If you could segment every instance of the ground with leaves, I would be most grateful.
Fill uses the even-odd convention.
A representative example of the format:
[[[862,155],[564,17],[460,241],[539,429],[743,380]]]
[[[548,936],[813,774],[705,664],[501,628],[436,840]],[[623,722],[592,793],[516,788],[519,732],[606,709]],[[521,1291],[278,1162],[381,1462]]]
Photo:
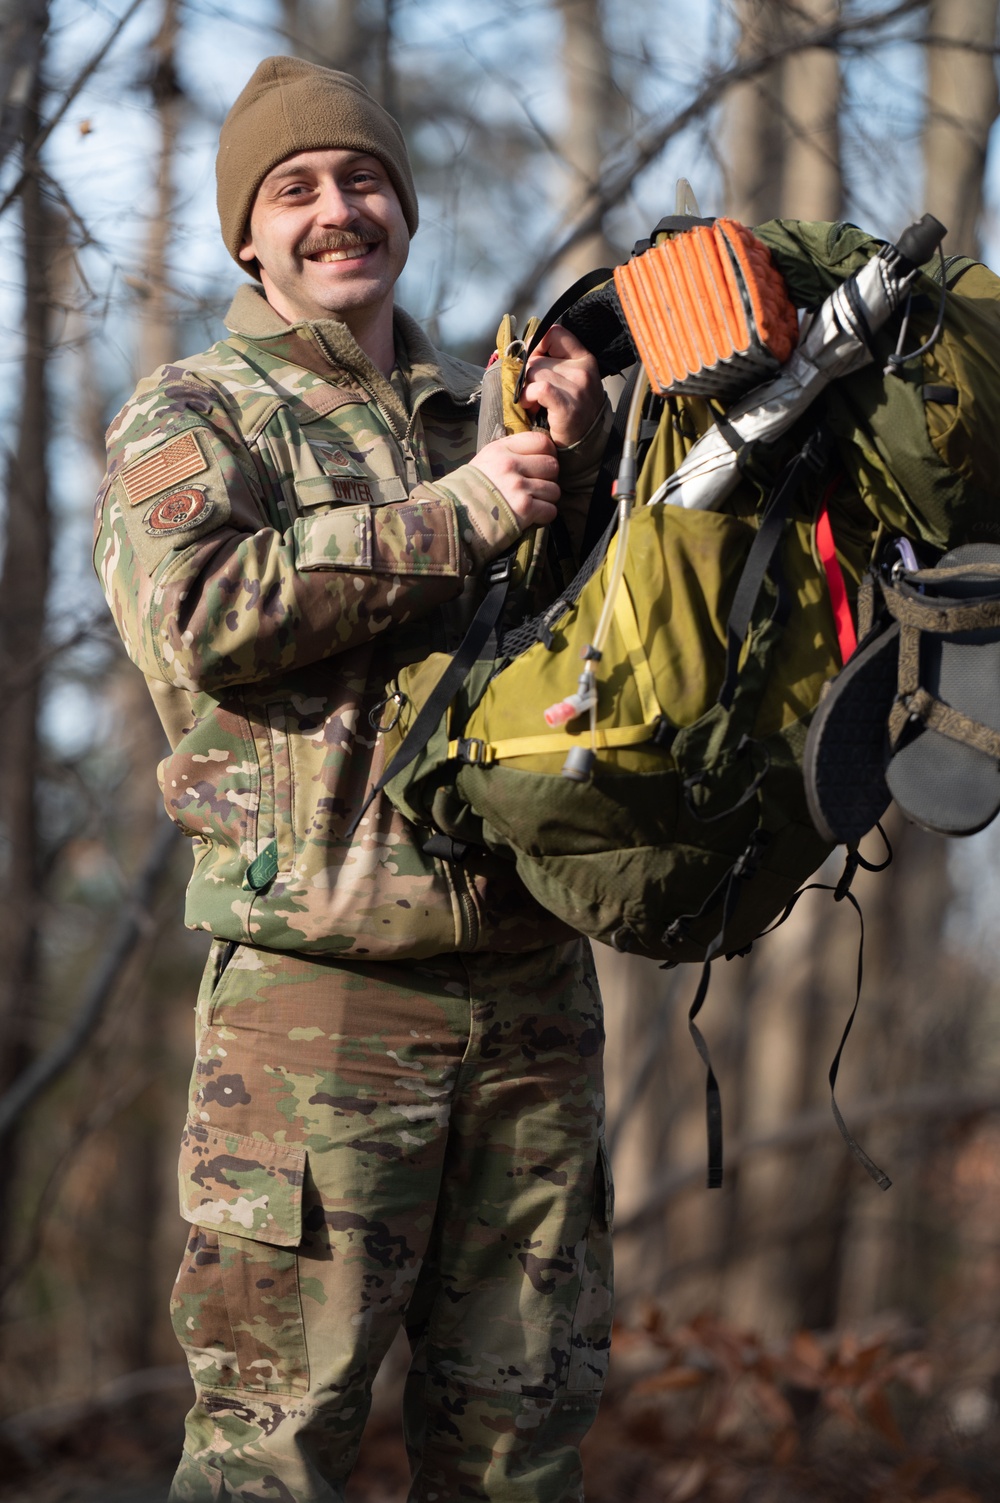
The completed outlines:
[[[991,1393],[960,1382],[950,1370],[947,1350],[930,1350],[917,1332],[891,1320],[864,1333],[800,1333],[773,1344],[707,1314],[679,1326],[652,1306],[638,1325],[617,1330],[611,1379],[598,1422],[586,1443],[588,1503],[989,1503],[1000,1494],[1000,1453],[995,1443],[996,1407]],[[0,1499],[16,1503],[163,1503],[175,1456],[188,1392],[171,1370],[157,1370],[156,1391],[123,1398],[128,1386],[88,1404],[25,1416],[0,1430]],[[397,1416],[398,1384],[391,1383],[379,1394],[349,1493],[350,1503],[403,1503],[407,1488],[406,1460]]]

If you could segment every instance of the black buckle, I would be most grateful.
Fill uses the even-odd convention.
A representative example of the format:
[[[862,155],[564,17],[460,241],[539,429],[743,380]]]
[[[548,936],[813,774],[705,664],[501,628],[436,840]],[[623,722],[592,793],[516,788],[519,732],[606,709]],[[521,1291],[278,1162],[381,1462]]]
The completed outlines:
[[[752,835],[746,848],[733,866],[733,877],[749,881],[756,873],[765,848],[769,842],[768,832],[761,830],[756,830]]]
[[[510,581],[514,563],[514,554],[509,552],[499,556],[491,561],[486,572],[486,581],[489,586]]]
[[[459,841],[440,832],[435,832],[423,844],[422,849],[424,853],[451,863],[459,864],[464,860],[469,848],[467,843]]]

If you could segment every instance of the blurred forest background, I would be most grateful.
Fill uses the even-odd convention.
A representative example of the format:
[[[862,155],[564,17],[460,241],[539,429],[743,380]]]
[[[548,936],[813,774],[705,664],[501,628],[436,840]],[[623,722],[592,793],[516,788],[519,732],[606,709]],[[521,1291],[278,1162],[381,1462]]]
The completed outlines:
[[[423,215],[401,299],[448,348],[482,360],[503,311],[537,312],[581,271],[619,259],[673,203],[675,177],[690,177],[705,213],[853,220],[890,237],[927,208],[950,226],[948,248],[1000,263],[995,160],[997,0],[485,0],[0,0],[0,405],[5,499],[0,587],[0,1344],[0,1498],[146,1503],[165,1498],[189,1391],[166,1315],[182,1237],[173,1180],[204,940],[180,925],[188,856],[163,816],[153,772],[162,751],[159,723],[109,624],[89,565],[91,504],[103,467],[103,430],[140,374],[214,340],[238,275],[219,243],[213,208],[213,145],[224,113],[260,58],[284,50],[355,72],[404,124],[413,153]],[[837,1090],[848,1121],[896,1183],[881,1195],[847,1153],[830,1115],[826,1074],[854,996],[857,917],[820,891],[746,958],[718,966],[705,1017],[727,1110],[727,1185],[705,1193],[703,1075],[685,1028],[695,975],[602,954],[609,1031],[609,1129],[616,1175],[619,1327],[606,1405],[587,1450],[591,1501],[981,1503],[1000,1497],[1000,997],[997,979],[998,842],[990,832],[954,849],[890,817],[893,867],[856,883],[866,923],[864,999]],[[404,1357],[394,1350],[380,1383],[354,1500],[404,1499],[406,1474],[391,1404]]]

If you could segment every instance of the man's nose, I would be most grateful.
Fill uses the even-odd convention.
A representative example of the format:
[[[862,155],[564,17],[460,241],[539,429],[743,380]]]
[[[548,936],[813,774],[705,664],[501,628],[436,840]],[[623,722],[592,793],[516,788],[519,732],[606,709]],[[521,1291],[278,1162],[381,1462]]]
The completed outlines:
[[[353,223],[357,216],[356,208],[349,195],[344,192],[336,182],[329,181],[322,184],[316,207],[316,218],[321,223],[335,227],[344,228]]]

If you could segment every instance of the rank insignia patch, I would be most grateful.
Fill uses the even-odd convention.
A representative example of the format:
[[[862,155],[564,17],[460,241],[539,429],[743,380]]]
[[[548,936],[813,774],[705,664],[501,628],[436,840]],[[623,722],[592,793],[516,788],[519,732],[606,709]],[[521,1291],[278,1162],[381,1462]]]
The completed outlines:
[[[206,469],[208,464],[193,432],[186,432],[148,456],[124,468],[121,474],[121,480],[129,501],[133,506]]]
[[[205,518],[212,511],[212,505],[203,491],[196,487],[176,492],[162,499],[154,505],[144,519],[147,532],[154,536],[184,529],[200,518]]]

